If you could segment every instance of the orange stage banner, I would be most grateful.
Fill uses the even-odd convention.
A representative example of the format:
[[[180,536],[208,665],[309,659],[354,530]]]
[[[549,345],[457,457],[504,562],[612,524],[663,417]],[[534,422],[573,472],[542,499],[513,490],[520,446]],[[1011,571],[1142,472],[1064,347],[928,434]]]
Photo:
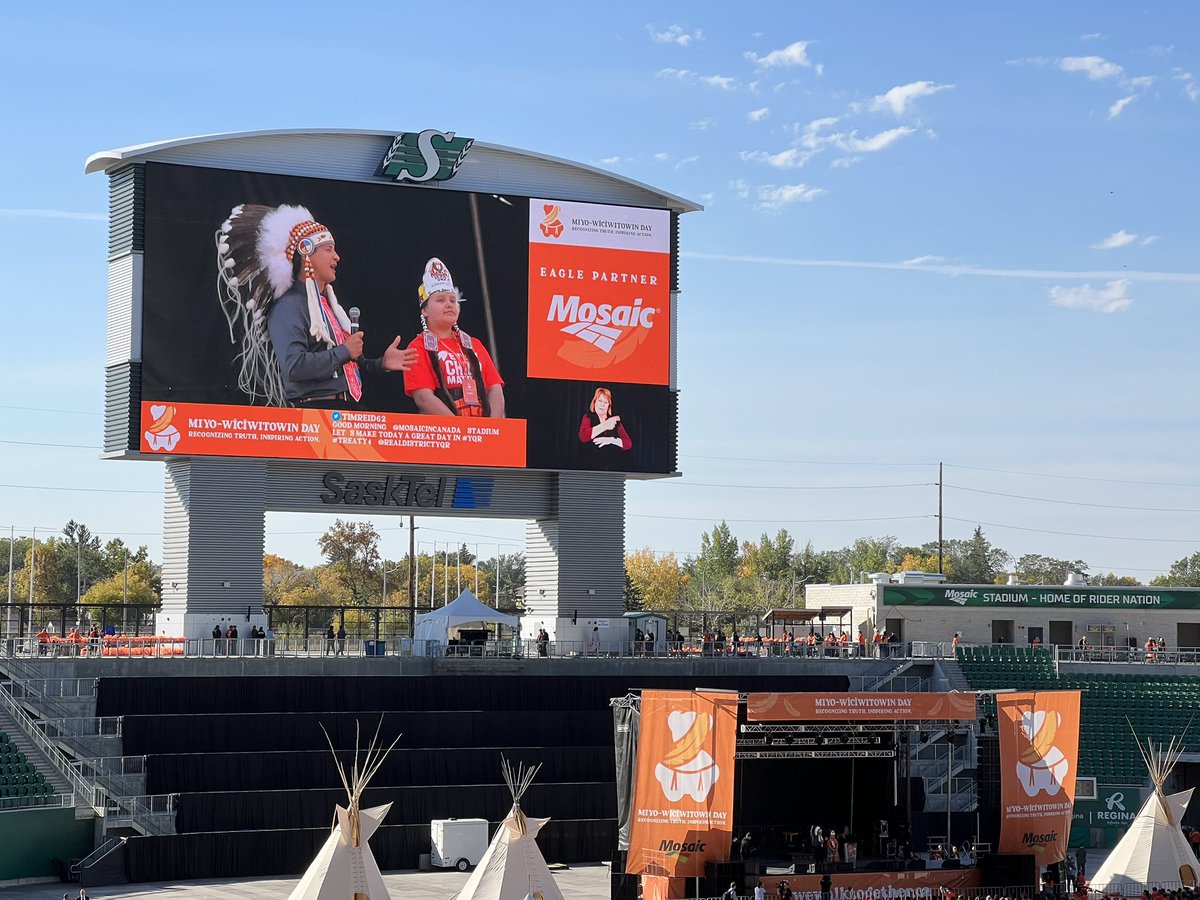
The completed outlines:
[[[634,795],[626,873],[676,877],[702,876],[707,861],[727,861],[731,850],[737,705],[737,693],[643,691]]]
[[[1052,864],[1065,858],[1072,818],[1079,746],[1080,691],[1048,691],[997,695],[997,724],[1000,740],[1002,820],[999,848],[1000,853],[1035,854],[1040,867]]]
[[[526,420],[519,419],[468,418],[391,413],[186,403],[142,402],[142,452],[181,456],[212,456],[406,463],[466,466],[524,467],[526,463]]]
[[[773,721],[869,720],[876,721],[911,720],[972,721],[976,718],[975,694],[971,693],[883,693],[794,692],[790,693],[752,693],[747,696],[747,721]]]

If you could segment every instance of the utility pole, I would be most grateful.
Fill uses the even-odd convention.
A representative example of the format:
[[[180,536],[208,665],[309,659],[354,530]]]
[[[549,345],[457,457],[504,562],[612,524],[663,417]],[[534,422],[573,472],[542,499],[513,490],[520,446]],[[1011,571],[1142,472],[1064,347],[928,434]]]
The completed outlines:
[[[29,581],[29,625],[31,635],[34,621],[34,589],[36,573],[36,537],[37,525],[33,529],[30,554],[31,558]]]
[[[81,598],[82,589],[82,532],[81,530],[76,533],[77,541],[77,606]]]
[[[415,517],[409,515],[409,602],[410,636],[415,638],[415,623],[417,592],[417,572],[415,532]]]
[[[938,574],[944,574],[943,531],[943,484],[944,480],[943,469],[943,463],[939,462],[938,497]]]
[[[14,553],[15,537],[15,526],[10,526],[10,544],[9,549],[8,582],[8,603],[11,607],[12,602],[13,582]]]

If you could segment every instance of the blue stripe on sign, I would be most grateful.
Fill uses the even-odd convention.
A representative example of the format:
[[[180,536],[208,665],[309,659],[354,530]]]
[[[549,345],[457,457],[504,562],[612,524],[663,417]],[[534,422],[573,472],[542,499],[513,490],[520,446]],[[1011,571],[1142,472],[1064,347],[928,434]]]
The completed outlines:
[[[452,507],[466,509],[487,508],[491,506],[494,489],[494,478],[473,478],[459,476],[456,481],[452,502]]]

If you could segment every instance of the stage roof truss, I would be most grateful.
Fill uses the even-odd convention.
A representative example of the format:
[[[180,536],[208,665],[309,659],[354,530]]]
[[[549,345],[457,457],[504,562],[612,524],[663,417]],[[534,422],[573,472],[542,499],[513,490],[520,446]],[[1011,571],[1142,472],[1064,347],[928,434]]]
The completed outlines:
[[[950,722],[943,720],[903,721],[844,723],[838,724],[822,722],[780,723],[743,723],[739,725],[739,730],[742,735],[764,734],[816,733],[820,734],[866,732],[891,733],[911,731],[929,733],[951,731],[957,734],[964,734],[973,730],[974,722]]]
[[[759,747],[735,750],[735,759],[753,760],[776,759],[866,759],[870,758],[885,759],[895,758],[896,754],[895,749],[868,748],[810,749],[806,748],[768,747],[760,748]]]

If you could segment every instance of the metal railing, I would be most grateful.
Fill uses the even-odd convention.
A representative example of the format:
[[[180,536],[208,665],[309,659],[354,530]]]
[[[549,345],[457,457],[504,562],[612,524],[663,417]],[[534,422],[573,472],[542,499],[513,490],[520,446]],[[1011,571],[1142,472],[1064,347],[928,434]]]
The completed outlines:
[[[0,798],[0,811],[29,810],[56,808],[73,808],[75,804],[73,794],[54,794]]]
[[[1059,645],[1053,648],[1056,663],[1097,663],[1131,665],[1193,665],[1200,664],[1200,648],[1182,648],[1175,650],[1148,650],[1144,648],[1118,647],[1068,647]]]
[[[106,827],[133,827],[148,834],[174,834],[174,818],[177,806],[178,793],[169,794],[143,795],[128,797],[105,797],[103,811]]]
[[[36,722],[14,698],[8,689],[11,683],[6,683],[0,690],[0,703],[17,721],[22,730],[45,756],[52,766],[68,781],[75,796],[72,800],[72,807],[78,802],[84,802],[97,809],[97,792],[94,785],[88,783],[71,767],[69,759],[48,737],[38,726]]]
[[[87,856],[72,864],[70,868],[70,873],[75,876],[76,882],[80,873],[85,869],[97,863],[123,845],[127,839],[123,837],[109,837]]]
[[[146,756],[115,756],[73,760],[72,767],[86,780],[101,783],[106,791],[117,796],[135,796],[141,794],[145,786]]]

